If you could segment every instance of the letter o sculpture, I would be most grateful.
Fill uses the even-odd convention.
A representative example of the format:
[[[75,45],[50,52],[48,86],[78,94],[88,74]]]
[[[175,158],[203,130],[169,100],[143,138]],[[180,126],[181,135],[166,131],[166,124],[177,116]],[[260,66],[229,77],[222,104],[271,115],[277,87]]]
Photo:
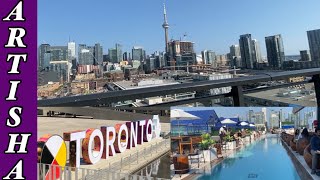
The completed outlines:
[[[90,164],[94,164],[100,160],[102,156],[103,152],[103,136],[100,130],[98,129],[88,129],[86,132],[86,136],[84,140],[83,138],[82,145],[82,153],[83,159],[86,163]],[[92,152],[92,144],[94,144],[94,151],[98,151],[98,154],[94,153]],[[95,154],[97,155],[95,156],[94,154]]]

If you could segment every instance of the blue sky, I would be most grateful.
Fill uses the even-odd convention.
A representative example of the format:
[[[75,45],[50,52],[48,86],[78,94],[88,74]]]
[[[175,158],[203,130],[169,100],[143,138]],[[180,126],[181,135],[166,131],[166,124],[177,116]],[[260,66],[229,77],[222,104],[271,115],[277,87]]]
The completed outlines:
[[[210,49],[215,51],[220,54],[229,52],[229,46],[233,44],[238,44],[239,35],[247,33],[251,33],[253,37],[259,41],[263,55],[266,54],[264,38],[266,36],[277,34],[282,34],[286,53],[288,55],[299,54],[299,50],[309,49],[307,39],[306,30],[320,29],[320,0],[314,0],[225,0],[221,1],[215,0],[167,0],[167,8],[170,27],[169,34],[170,38],[178,39],[186,33],[187,35],[186,39],[195,42],[195,46],[197,53],[204,49]],[[70,36],[77,44],[81,43],[92,44],[98,42],[102,44],[105,51],[109,48],[114,47],[115,42],[123,45],[124,50],[129,50],[135,45],[143,46],[148,53],[164,49],[164,33],[162,28],[163,18],[163,12],[162,8],[163,0],[118,0],[114,1],[98,0],[91,1],[77,0],[40,0],[38,6],[38,43],[48,43],[54,45],[63,45],[67,43]]]

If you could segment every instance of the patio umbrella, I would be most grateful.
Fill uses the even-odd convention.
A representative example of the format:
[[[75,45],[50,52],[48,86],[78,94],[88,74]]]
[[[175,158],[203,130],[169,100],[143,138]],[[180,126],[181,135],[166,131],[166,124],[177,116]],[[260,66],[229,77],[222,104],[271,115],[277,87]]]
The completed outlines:
[[[237,122],[230,119],[225,119],[221,121],[221,124],[225,124],[227,126],[229,124],[236,124]]]
[[[254,129],[255,127],[255,125],[253,124],[249,124],[249,127]]]
[[[180,109],[172,109],[170,112],[170,116],[171,120],[177,120],[178,122],[178,129],[180,129],[180,124],[180,120],[193,120],[202,119],[196,116],[186,112]],[[180,136],[180,130],[179,131],[179,138]]]
[[[244,121],[239,124],[242,126],[247,126],[248,124],[248,123]]]

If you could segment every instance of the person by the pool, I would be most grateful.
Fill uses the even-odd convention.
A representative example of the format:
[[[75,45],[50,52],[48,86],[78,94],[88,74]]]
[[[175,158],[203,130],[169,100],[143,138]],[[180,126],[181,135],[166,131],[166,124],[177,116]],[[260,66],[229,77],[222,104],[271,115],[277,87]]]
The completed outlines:
[[[295,132],[295,136],[294,140],[298,139],[300,134],[300,129],[296,129]]]
[[[317,129],[316,132],[315,137],[314,135],[311,139],[310,145],[311,144],[312,163],[312,169],[311,174],[315,174],[316,172],[317,176],[320,176],[320,172],[317,172],[316,170],[318,163],[318,162],[320,155],[320,129]]]
[[[225,131],[226,126],[222,126],[219,130],[219,133],[221,144],[223,140],[223,138],[225,135],[226,133],[226,129]]]
[[[309,140],[310,140],[310,136],[307,128],[304,128],[299,136],[299,138],[297,139],[305,138]]]

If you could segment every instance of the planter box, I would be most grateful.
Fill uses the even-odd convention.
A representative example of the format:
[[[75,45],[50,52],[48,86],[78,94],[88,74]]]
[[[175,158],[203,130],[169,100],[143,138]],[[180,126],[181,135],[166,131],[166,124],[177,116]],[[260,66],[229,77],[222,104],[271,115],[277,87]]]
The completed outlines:
[[[250,143],[250,136],[246,136],[244,139],[246,143]]]
[[[226,142],[227,149],[231,150],[236,149],[236,141],[231,141],[233,142]]]
[[[205,162],[210,162],[215,159],[217,158],[216,151],[214,147],[213,149],[205,150],[203,150],[203,154]]]

